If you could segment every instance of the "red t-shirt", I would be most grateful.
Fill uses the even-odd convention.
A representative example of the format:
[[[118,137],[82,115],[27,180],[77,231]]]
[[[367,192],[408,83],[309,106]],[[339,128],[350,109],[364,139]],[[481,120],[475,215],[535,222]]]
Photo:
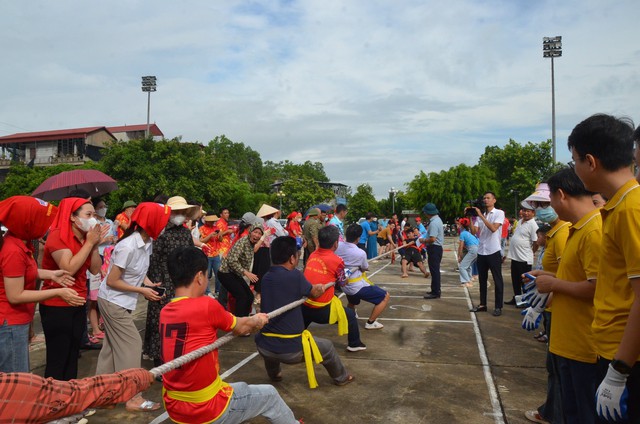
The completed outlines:
[[[221,240],[218,236],[219,243],[218,248],[219,255],[222,257],[226,257],[232,245],[231,234],[225,234]],[[216,227],[220,232],[220,234],[228,230],[229,226],[227,221],[221,218],[216,222]]]
[[[217,330],[230,331],[235,327],[236,318],[224,309],[216,300],[206,296],[194,298],[182,297],[174,299],[161,310],[160,320],[161,353],[163,361],[167,362],[204,346],[214,343],[217,339]],[[168,391],[194,392],[206,388],[216,380],[219,372],[218,351],[216,350],[163,375],[163,387]],[[206,401],[197,403],[175,400],[164,394],[163,398],[167,412],[174,422],[210,422],[216,419],[226,410],[233,391],[232,387],[225,384],[215,396]]]
[[[318,248],[309,256],[304,273],[305,278],[313,285],[324,284],[331,282],[337,282],[344,278],[344,261],[331,250],[329,249]],[[313,299],[314,302],[321,303],[329,303],[334,295],[334,287],[332,286],[323,293],[320,297]],[[305,302],[305,306],[318,308],[322,306],[315,306]]]
[[[60,269],[59,265],[56,263],[51,254],[56,251],[64,249],[70,249],[73,255],[79,252],[83,245],[75,236],[73,240],[72,246],[67,246],[60,238],[60,234],[59,229],[53,229],[49,234],[45,243],[42,264],[43,269],[52,270]],[[87,294],[87,271],[91,264],[91,255],[89,255],[86,260],[78,271],[74,276],[75,280],[74,285],[70,287],[76,291],[80,297],[86,298]],[[69,307],[69,304],[59,297],[54,298],[39,302],[48,306],[56,306]],[[42,290],[45,290],[62,287],[51,280],[44,280]]]
[[[116,216],[116,221],[118,221],[122,224],[130,224],[130,217],[128,216],[123,212],[122,212]],[[117,230],[117,234],[119,240],[124,234],[125,230],[122,229],[120,225],[118,225]]]
[[[8,325],[18,325],[27,324],[31,322],[33,318],[35,307],[35,303],[27,303],[15,305],[10,304],[6,295],[4,280],[5,277],[24,277],[24,290],[36,290],[37,268],[37,264],[33,257],[32,252],[23,241],[10,234],[4,235],[4,242],[0,254],[0,325],[6,321]]]
[[[209,249],[206,253],[208,257],[215,257],[219,255],[219,243],[217,235],[210,238],[206,244],[209,248]],[[218,230],[215,226],[202,225],[199,229],[199,234],[200,232],[201,239]]]

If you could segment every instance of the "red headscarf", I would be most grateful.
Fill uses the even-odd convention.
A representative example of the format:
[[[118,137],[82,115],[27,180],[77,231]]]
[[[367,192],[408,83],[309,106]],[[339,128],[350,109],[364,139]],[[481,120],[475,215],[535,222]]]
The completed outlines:
[[[298,214],[298,212],[296,211],[292,211],[287,217],[288,220],[293,220]]]
[[[10,233],[22,240],[31,240],[38,239],[44,236],[54,220],[59,209],[55,206],[42,200],[28,196],[14,196],[0,202],[0,222],[8,229]]]
[[[153,240],[157,239],[161,232],[166,226],[169,220],[171,212],[171,208],[169,206],[158,203],[150,202],[141,202],[136,208],[131,217],[132,224],[135,223],[143,229]]]
[[[90,201],[85,198],[71,197],[62,200],[58,208],[58,213],[51,227],[51,230],[59,229],[60,238],[66,246],[70,247],[74,245],[74,235],[72,229],[72,225],[70,218],[73,213],[85,204],[90,203]]]

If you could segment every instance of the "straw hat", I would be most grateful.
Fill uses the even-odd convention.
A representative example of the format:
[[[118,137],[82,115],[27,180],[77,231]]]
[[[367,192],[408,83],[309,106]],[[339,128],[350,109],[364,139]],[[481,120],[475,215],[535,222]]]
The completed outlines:
[[[212,215],[208,215],[204,217],[204,221],[207,222],[215,222],[219,220],[219,218],[217,215],[213,214]]]
[[[264,217],[275,214],[277,212],[279,212],[279,210],[273,207],[266,204],[263,204],[256,215],[258,217]]]
[[[184,210],[196,207],[195,205],[189,205],[184,198],[184,197],[179,196],[175,196],[170,198],[167,200],[167,206],[169,206],[170,207],[172,211]]]

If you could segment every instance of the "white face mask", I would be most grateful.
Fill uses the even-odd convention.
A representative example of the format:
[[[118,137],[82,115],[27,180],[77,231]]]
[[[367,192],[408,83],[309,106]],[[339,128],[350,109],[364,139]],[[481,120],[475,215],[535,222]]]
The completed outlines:
[[[92,217],[93,218],[79,218],[81,224],[79,227],[82,231],[87,232],[89,232],[94,226],[98,224],[98,222],[96,218]]]
[[[96,210],[96,214],[99,216],[103,218],[105,217],[107,212],[107,208],[105,207],[106,208],[101,208]]]
[[[182,215],[178,215],[171,217],[171,222],[177,226],[178,226],[182,225],[185,221],[186,220],[186,216]]]

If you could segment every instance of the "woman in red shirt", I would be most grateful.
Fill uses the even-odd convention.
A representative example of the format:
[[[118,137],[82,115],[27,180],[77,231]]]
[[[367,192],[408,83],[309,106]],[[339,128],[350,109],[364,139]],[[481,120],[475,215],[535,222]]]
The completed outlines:
[[[77,291],[65,287],[74,283],[68,272],[60,270],[50,271],[38,269],[33,254],[33,240],[43,237],[56,215],[58,208],[46,202],[29,196],[15,196],[0,202],[0,221],[8,230],[6,234],[0,238],[0,372],[29,372],[29,327],[33,319],[36,302],[58,297],[70,305],[79,306],[85,304],[85,299],[77,295]],[[53,280],[59,287],[45,292],[36,290],[36,278]]]
[[[62,200],[45,244],[42,267],[49,270],[62,269],[69,272],[75,279],[73,289],[83,298],[87,298],[87,269],[93,274],[100,272],[101,260],[98,251],[101,234],[100,226],[94,217],[95,209],[88,199],[72,197]],[[46,361],[45,376],[64,381],[77,378],[77,364],[83,331],[86,327],[86,311],[84,306],[72,306],[61,299],[55,298],[40,302],[40,313],[46,341]],[[41,289],[45,291],[58,288],[58,283],[46,278]]]

